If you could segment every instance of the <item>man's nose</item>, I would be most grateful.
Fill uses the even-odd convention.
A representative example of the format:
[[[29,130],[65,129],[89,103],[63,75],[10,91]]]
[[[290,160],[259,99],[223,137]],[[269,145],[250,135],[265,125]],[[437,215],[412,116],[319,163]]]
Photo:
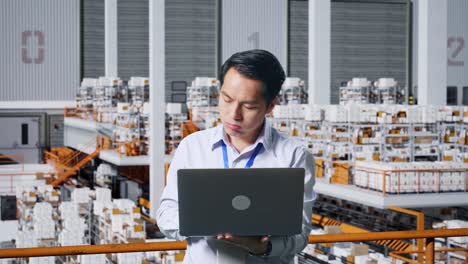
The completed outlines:
[[[233,105],[232,113],[231,113],[233,117],[234,120],[238,121],[242,119],[241,104],[237,103]]]

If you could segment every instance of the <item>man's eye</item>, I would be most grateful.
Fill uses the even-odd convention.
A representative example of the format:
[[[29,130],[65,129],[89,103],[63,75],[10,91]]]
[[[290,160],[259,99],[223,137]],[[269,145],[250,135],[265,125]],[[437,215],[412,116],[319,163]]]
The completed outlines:
[[[252,110],[257,109],[257,106],[249,106],[245,105],[244,107],[247,109]]]
[[[223,98],[225,102],[232,102],[232,99],[225,97]]]

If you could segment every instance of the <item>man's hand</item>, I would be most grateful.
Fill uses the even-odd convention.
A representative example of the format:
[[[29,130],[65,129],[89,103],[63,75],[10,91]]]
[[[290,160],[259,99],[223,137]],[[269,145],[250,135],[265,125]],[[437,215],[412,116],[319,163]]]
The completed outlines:
[[[230,234],[220,234],[215,238],[229,242],[235,245],[243,248],[251,253],[255,255],[262,255],[266,253],[268,246],[269,237],[267,236],[260,236],[242,237],[234,236]]]

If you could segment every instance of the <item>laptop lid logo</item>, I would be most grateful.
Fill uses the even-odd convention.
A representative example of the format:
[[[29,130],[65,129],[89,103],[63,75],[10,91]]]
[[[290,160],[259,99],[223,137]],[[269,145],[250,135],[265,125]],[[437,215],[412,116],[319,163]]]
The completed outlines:
[[[232,205],[234,209],[241,211],[245,210],[249,208],[251,204],[251,201],[247,196],[243,195],[236,195],[232,200]]]

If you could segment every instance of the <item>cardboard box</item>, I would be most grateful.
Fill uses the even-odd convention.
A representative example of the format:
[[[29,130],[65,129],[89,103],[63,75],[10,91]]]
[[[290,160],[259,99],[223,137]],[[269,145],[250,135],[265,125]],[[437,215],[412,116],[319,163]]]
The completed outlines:
[[[369,253],[369,246],[366,244],[353,244],[351,250],[351,255],[354,256],[359,256],[368,255]]]
[[[324,160],[319,159],[315,159],[315,176],[318,178],[323,178],[324,176]]]
[[[330,179],[331,183],[336,184],[349,184],[350,180],[350,165],[345,163],[334,163],[333,165],[334,171],[333,169],[333,174]]]
[[[324,226],[324,230],[325,234],[342,234],[343,232],[341,230],[340,226]]]

